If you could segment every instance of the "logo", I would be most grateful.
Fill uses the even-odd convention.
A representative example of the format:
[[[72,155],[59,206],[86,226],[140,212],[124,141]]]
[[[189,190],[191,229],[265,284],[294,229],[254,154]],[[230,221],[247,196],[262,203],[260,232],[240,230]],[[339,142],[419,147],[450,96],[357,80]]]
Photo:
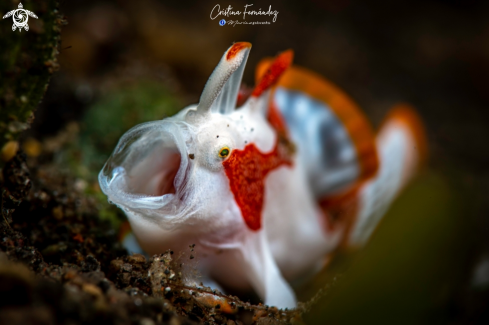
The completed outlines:
[[[3,16],[3,19],[7,18],[11,16],[13,17],[13,20],[12,31],[16,31],[17,27],[20,33],[23,27],[27,32],[29,30],[28,21],[28,16],[30,16],[37,19],[38,17],[32,12],[28,10],[23,9],[23,6],[20,2],[17,9],[9,12]]]
[[[224,26],[226,23],[227,22],[223,19],[222,18],[219,22],[220,27],[221,26]]]

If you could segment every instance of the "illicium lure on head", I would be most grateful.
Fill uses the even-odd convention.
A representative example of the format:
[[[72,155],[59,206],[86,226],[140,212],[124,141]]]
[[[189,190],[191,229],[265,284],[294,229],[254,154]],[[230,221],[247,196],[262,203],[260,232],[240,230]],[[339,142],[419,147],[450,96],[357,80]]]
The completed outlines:
[[[101,187],[110,200],[125,211],[139,244],[149,254],[161,253],[168,249],[179,250],[197,242],[207,252],[199,264],[200,271],[225,286],[238,289],[253,288],[267,304],[283,308],[296,306],[296,296],[287,281],[303,276],[321,268],[331,253],[342,246],[358,246],[366,241],[389,205],[416,170],[426,151],[422,125],[412,110],[404,104],[392,110],[378,133],[374,135],[367,121],[357,107],[341,90],[312,72],[292,65],[293,51],[285,51],[272,60],[264,60],[257,66],[257,86],[241,107],[236,107],[241,80],[251,45],[240,41],[226,51],[206,84],[198,104],[187,107],[172,117],[136,126],[123,135],[99,176]]]

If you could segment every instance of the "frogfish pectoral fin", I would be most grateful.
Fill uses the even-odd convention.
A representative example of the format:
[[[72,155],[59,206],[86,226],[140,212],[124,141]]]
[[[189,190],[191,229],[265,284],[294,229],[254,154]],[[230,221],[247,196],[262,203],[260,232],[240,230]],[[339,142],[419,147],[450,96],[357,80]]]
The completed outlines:
[[[255,290],[264,301],[265,305],[281,308],[295,308],[297,305],[295,294],[291,287],[283,277],[273,257],[266,235],[265,231],[261,230],[257,232],[250,232],[246,238],[244,245],[240,248],[249,280]]]

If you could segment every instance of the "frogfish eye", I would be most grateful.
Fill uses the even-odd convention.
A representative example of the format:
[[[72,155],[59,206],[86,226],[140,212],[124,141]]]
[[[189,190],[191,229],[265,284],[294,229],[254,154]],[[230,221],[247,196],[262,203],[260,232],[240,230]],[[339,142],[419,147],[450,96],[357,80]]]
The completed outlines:
[[[230,149],[227,147],[223,147],[219,152],[219,157],[224,158],[226,158],[230,153]]]

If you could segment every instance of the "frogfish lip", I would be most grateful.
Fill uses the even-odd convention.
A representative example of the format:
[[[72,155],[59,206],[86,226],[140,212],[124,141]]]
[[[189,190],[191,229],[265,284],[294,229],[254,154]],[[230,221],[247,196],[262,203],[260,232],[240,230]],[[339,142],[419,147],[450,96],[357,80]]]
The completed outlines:
[[[131,209],[175,210],[183,198],[191,166],[188,156],[183,132],[179,126],[172,122],[164,121],[156,121],[139,125],[128,131],[120,140],[113,153],[98,176],[103,191],[113,203]]]

